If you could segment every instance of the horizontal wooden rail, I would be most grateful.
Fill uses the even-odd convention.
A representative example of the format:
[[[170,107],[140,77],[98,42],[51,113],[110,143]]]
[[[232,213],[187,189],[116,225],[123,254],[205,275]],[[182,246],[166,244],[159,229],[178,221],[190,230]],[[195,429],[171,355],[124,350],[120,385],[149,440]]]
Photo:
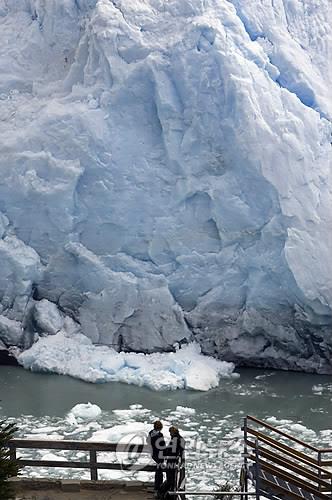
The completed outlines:
[[[86,462],[82,461],[70,461],[46,460],[20,459],[19,462],[21,466],[28,467],[39,467],[62,468],[74,468],[91,469],[91,462],[89,461]],[[96,468],[99,469],[118,470],[129,471],[135,469],[135,465],[131,464],[112,463],[104,462],[96,462]],[[139,471],[152,472],[156,471],[156,466],[152,465],[145,465],[139,464]]]
[[[132,453],[136,457],[143,455],[149,456],[151,451],[149,446],[140,444],[136,445],[131,443],[127,444],[120,443],[88,442],[61,440],[56,441],[21,439],[13,439],[9,441],[10,457],[11,460],[16,460],[16,449],[29,449],[71,451],[84,451],[89,452],[89,459],[85,461],[65,460],[42,460],[19,458],[19,462],[22,467],[68,468],[90,469],[90,476],[92,480],[98,480],[98,469],[119,470],[125,471],[136,470],[148,472],[154,472],[157,466],[149,464],[99,462],[97,459],[97,452],[125,453],[129,455],[129,460]]]
[[[88,441],[79,441],[57,440],[52,441],[46,440],[15,439],[14,439],[10,440],[10,447],[26,449],[53,449],[64,450],[85,451],[89,451],[93,450],[97,451],[114,452],[125,452],[150,453],[150,449],[149,446],[140,444],[125,444]]]

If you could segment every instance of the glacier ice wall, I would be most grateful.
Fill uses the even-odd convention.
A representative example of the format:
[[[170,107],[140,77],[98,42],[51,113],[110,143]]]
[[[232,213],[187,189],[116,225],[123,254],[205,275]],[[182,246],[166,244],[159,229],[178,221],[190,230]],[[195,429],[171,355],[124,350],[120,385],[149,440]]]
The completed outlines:
[[[94,342],[125,350],[149,352],[170,349],[176,340],[197,339],[206,353],[242,364],[324,372],[331,372],[332,277],[331,90],[331,13],[328,0],[103,0],[0,0],[0,345],[28,348],[39,336],[55,334],[63,328],[84,333]]]

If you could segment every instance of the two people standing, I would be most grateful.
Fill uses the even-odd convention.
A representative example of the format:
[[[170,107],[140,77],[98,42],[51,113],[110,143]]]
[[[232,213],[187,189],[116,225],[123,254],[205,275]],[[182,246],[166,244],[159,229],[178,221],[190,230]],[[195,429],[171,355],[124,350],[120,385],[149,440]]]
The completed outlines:
[[[170,440],[167,446],[166,445],[162,431],[163,426],[160,420],[154,422],[154,428],[149,432],[148,439],[148,443],[151,448],[151,455],[156,464],[157,468],[155,474],[155,490],[156,496],[162,499],[172,499],[173,497],[167,493],[176,489],[176,473],[179,461],[179,460],[183,461],[184,459],[185,442],[177,427],[173,426],[169,427]],[[163,472],[166,471],[166,481],[163,481]]]

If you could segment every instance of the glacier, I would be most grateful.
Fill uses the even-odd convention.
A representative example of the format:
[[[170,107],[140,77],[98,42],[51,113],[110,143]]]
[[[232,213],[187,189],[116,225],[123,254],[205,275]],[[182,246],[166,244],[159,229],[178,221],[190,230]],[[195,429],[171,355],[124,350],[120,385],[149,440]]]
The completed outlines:
[[[59,371],[58,363],[47,363],[47,350],[58,349],[57,339],[66,338],[72,353],[77,342],[95,349],[151,354],[174,350],[174,344],[199,343],[202,353],[243,366],[257,366],[325,373],[332,373],[332,278],[331,87],[332,14],[328,0],[0,0],[0,350],[13,350],[26,368],[43,369],[42,351],[49,370]]]

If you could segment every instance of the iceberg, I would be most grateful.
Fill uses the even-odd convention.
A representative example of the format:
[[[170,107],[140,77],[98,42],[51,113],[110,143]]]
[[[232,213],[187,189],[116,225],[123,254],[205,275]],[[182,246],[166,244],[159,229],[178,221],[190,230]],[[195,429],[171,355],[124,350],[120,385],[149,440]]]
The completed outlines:
[[[204,388],[217,384],[219,369],[203,361],[199,369],[170,370],[169,361],[188,349],[199,365],[192,342],[199,344],[204,354],[240,365],[332,373],[332,259],[331,122],[332,110],[330,57],[332,42],[329,0],[284,1],[280,0],[145,0],[134,2],[127,0],[0,0],[0,347],[25,349],[18,357],[22,365],[100,381],[115,378],[137,383],[153,386],[202,388],[200,373],[206,369],[208,381]],[[152,354],[164,362],[165,384],[153,379],[154,369],[146,371],[146,356]],[[175,344],[191,346],[172,354]],[[87,373],[75,362],[78,351]]]
[[[64,330],[54,335],[40,338],[32,347],[19,354],[17,359],[22,366],[33,371],[54,373],[71,376],[89,382],[99,383],[116,381],[141,386],[145,386],[153,390],[164,390],[187,389],[205,391],[218,386],[220,378],[229,378],[238,376],[234,371],[233,364],[202,355],[199,344],[190,344],[185,346],[173,353],[157,353],[151,354],[118,352],[107,346],[95,346],[87,337],[80,334],[69,335]],[[81,418],[97,417],[100,413],[100,408],[89,403],[76,405],[69,414]],[[133,414],[142,411],[135,406],[130,409]]]

